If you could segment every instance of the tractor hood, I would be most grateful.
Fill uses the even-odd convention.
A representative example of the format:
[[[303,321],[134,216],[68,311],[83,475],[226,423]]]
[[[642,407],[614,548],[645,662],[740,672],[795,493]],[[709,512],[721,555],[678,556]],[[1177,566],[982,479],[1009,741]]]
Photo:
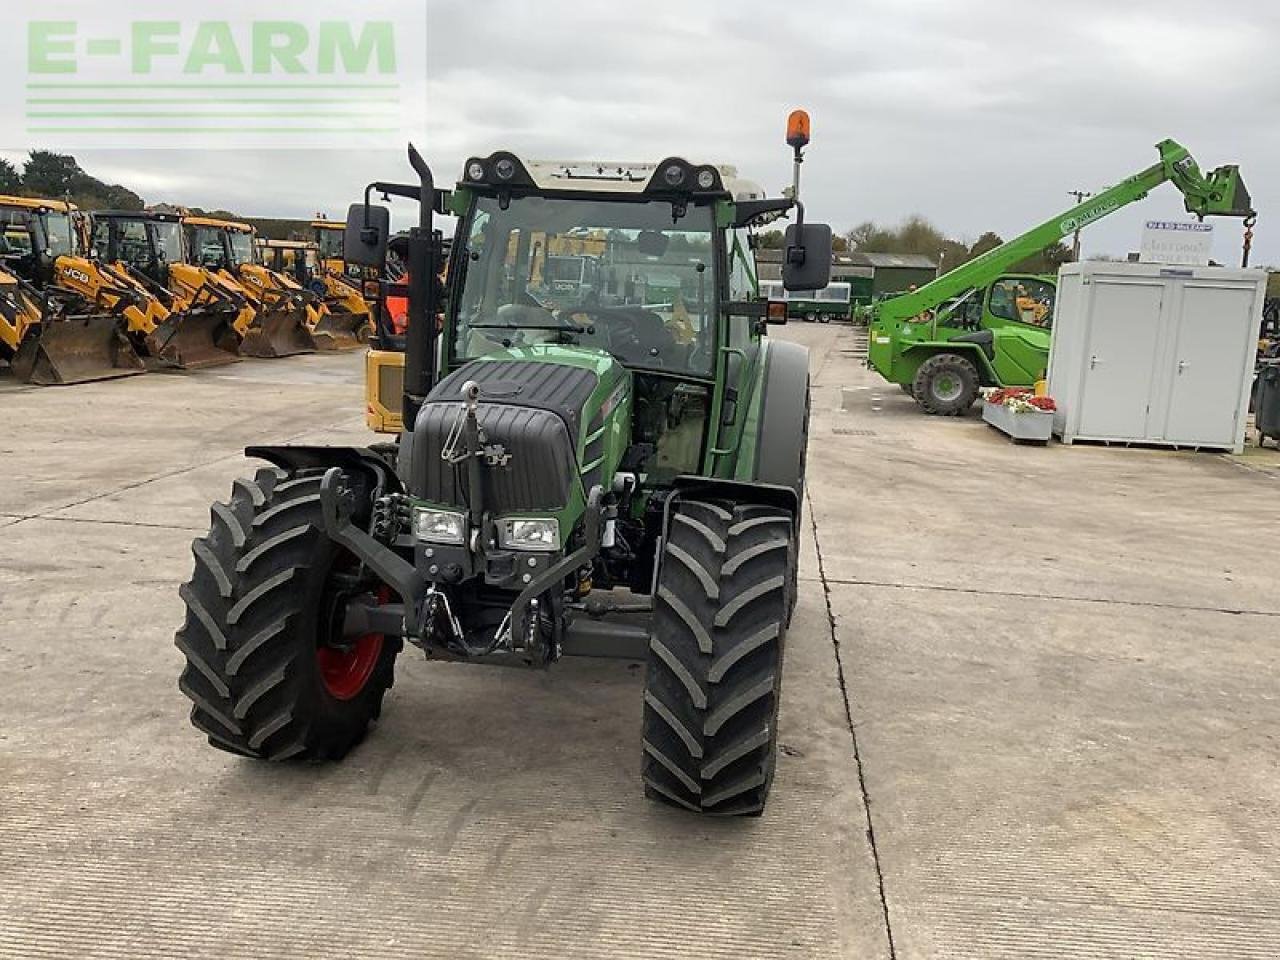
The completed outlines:
[[[451,432],[464,408],[462,386],[471,381],[479,386],[478,417],[488,446],[498,452],[487,472],[486,502],[497,514],[562,509],[584,501],[592,486],[609,483],[630,440],[632,381],[630,372],[606,352],[588,348],[554,345],[538,345],[507,349],[467,363],[439,381],[418,412],[411,443],[409,483],[411,496],[436,504],[460,508],[468,503],[465,472],[442,459]]]

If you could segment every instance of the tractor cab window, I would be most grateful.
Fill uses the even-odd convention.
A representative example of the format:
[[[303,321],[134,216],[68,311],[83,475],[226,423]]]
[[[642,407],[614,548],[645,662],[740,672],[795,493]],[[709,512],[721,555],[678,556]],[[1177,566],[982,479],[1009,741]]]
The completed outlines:
[[[197,226],[192,229],[190,237],[190,247],[194,258],[200,266],[212,269],[220,269],[232,266],[226,262],[223,232],[219,229],[206,226]]]
[[[758,295],[756,262],[746,232],[738,229],[732,236],[732,249],[730,253],[730,299],[736,301],[747,301],[756,299]]]
[[[581,200],[528,197],[513,199],[504,211],[495,199],[479,198],[465,230],[464,275],[459,298],[454,356],[464,360],[514,347],[538,344],[575,345],[605,350],[634,368],[709,375],[712,371],[716,281],[711,209],[692,205],[674,223],[671,204],[645,201]]]
[[[130,264],[139,265],[150,261],[152,257],[145,222],[136,220],[123,220],[118,223],[117,246],[116,258]]]
[[[316,231],[319,248],[319,255],[321,259],[343,259],[344,232],[340,230],[327,229],[321,228]]]
[[[185,258],[181,228],[177,222],[159,221],[151,224],[155,243],[155,248],[161,258],[168,263],[181,263]]]
[[[30,279],[36,267],[32,230],[33,226],[32,215],[25,209],[5,208],[0,210],[0,226],[3,230],[0,240],[0,264]]]
[[[1004,277],[992,285],[988,302],[988,309],[993,316],[1007,321],[1045,328],[1052,328],[1056,288],[1052,283],[1034,278],[1018,277]]]
[[[45,235],[46,248],[50,257],[54,258],[76,254],[76,249],[74,227],[68,214],[56,211],[45,211],[40,217]]]
[[[253,244],[252,235],[246,232],[230,231],[228,235],[230,242],[231,253],[233,264],[237,266],[254,263]]]

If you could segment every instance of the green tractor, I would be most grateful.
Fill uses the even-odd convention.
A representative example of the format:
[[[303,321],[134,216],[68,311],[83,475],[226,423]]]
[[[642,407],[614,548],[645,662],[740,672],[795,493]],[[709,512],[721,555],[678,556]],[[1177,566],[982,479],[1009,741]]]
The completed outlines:
[[[366,449],[286,446],[249,448],[246,454],[270,463],[212,507],[212,529],[194,544],[194,574],[180,590],[188,612],[175,641],[188,660],[179,685],[193,702],[192,721],[214,746],[251,758],[315,762],[342,759],[377,717],[399,652],[408,643],[436,660],[544,668],[572,654],[647,660],[643,696],[642,779],[649,797],[708,815],[757,815],[763,810],[773,776],[783,652],[795,596],[809,410],[808,351],[767,337],[768,304],[758,298],[749,230],[795,209],[798,221],[787,229],[786,284],[795,289],[822,288],[831,269],[830,227],[803,223],[803,207],[792,198],[764,199],[727,168],[670,159],[645,165],[527,163],[508,151],[470,159],[455,189],[437,190],[428,164],[410,147],[418,184],[373,183],[347,220],[346,263],[381,270],[390,230],[389,210],[369,202],[373,193],[416,199],[421,217],[409,240],[410,312],[405,356],[404,431],[392,445]],[[585,230],[608,238],[595,286],[550,302],[534,277],[538,252]],[[443,241],[432,216],[449,212],[460,219],[443,284]],[[807,120],[788,129],[798,168],[807,139]]]

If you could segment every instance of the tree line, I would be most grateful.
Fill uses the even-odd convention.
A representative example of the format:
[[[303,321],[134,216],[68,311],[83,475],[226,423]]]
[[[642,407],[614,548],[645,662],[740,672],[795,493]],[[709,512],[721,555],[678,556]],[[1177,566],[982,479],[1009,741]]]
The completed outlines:
[[[133,191],[119,184],[110,184],[88,174],[72,156],[41,150],[32,150],[20,169],[9,161],[0,158],[0,194],[60,199],[68,198],[82,209],[103,209],[142,210],[145,205],[143,199]]]
[[[911,215],[896,226],[888,226],[869,221],[859,224],[850,230],[833,238],[836,252],[915,254],[927,256],[938,264],[945,273],[1004,243],[1004,238],[992,231],[984,232],[970,244],[947,236],[926,218],[919,215]],[[1040,274],[1056,273],[1061,265],[1071,261],[1071,249],[1063,243],[1057,243],[1012,267],[1010,272]],[[778,229],[761,233],[760,245],[767,249],[781,249],[785,235]]]
[[[0,157],[0,194],[61,200],[68,199],[83,211],[106,210],[141,211],[148,207],[143,197],[123,185],[108,183],[86,172],[74,156],[33,149],[20,167]],[[299,230],[299,221],[267,218],[246,218],[227,210],[208,210],[191,206],[189,213],[222,219],[241,220],[253,224],[266,239],[294,239]]]

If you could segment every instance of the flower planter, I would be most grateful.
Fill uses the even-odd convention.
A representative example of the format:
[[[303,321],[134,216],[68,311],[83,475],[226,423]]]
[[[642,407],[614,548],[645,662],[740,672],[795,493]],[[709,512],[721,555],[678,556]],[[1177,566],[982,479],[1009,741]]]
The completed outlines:
[[[1051,411],[1032,411],[1014,412],[1002,403],[984,403],[983,416],[984,421],[1000,430],[1014,440],[1047,443],[1051,438],[1054,415]]]

